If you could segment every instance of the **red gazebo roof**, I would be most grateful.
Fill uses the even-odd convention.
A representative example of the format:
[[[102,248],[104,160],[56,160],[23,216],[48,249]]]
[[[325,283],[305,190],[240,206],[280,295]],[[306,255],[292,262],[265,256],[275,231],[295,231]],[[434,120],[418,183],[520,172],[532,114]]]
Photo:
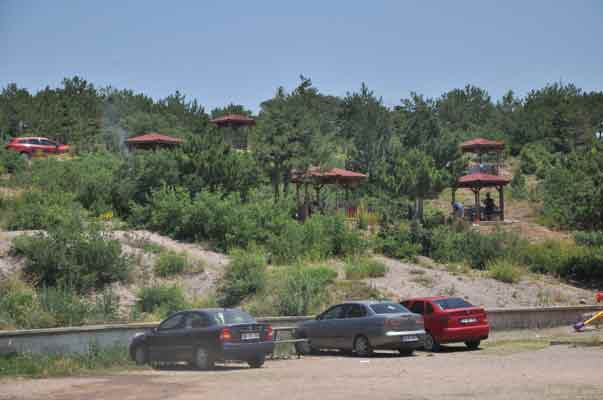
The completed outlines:
[[[241,125],[255,125],[255,119],[251,118],[244,115],[236,114],[229,114],[221,117],[215,118],[209,121],[218,125],[226,125],[230,124]]]
[[[456,186],[462,188],[478,188],[485,187],[504,186],[510,183],[510,180],[502,176],[493,175],[482,173],[475,173],[467,175],[458,178]]]
[[[154,144],[152,143],[161,144],[179,144],[184,143],[182,139],[154,132],[149,132],[128,139],[125,141],[129,144]]]
[[[294,172],[291,181],[294,183],[309,179],[318,181],[325,184],[341,182],[344,183],[354,182],[358,182],[368,177],[368,175],[360,173],[339,168],[333,168],[327,171],[322,171],[317,167],[310,167],[307,172],[300,174]]]
[[[498,141],[481,138],[477,138],[470,140],[466,141],[460,144],[460,148],[461,148],[463,152],[471,152],[483,150],[500,150],[504,149],[505,145],[504,141]]]

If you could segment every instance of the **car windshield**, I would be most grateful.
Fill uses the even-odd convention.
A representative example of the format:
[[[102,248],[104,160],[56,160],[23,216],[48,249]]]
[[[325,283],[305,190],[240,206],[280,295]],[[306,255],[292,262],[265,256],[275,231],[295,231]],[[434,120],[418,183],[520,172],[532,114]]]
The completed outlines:
[[[370,308],[377,314],[390,314],[409,313],[408,309],[401,305],[396,303],[379,303],[370,305]]]
[[[253,317],[246,313],[242,311],[236,310],[226,310],[222,311],[217,311],[212,314],[213,318],[216,324],[221,325],[239,324],[246,323],[254,323],[256,322]]]
[[[460,298],[447,298],[445,299],[435,300],[434,302],[443,310],[453,309],[468,308],[473,307],[472,304]]]

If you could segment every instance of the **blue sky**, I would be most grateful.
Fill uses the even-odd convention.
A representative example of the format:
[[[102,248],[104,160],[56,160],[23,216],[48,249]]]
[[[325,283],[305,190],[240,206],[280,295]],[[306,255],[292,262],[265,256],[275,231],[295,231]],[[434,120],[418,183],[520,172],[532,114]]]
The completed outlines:
[[[96,2],[59,0],[50,1],[0,0],[0,87],[12,81],[35,92],[47,85],[57,86],[64,76],[80,75],[98,86],[111,85],[118,88],[128,88],[158,98],[164,97],[178,89],[189,97],[198,99],[207,109],[233,102],[257,110],[260,102],[272,96],[278,86],[295,87],[300,74],[310,77],[322,93],[339,95],[355,90],[364,82],[391,106],[414,91],[435,97],[448,90],[471,83],[486,89],[497,99],[509,88],[521,95],[552,82],[572,82],[585,90],[603,90],[603,1],[478,0],[472,1],[265,1],[145,1],[105,0]]]

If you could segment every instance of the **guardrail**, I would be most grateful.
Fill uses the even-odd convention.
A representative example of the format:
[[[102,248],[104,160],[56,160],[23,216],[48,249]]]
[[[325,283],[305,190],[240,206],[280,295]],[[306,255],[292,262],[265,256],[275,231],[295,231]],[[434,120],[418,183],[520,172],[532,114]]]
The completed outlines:
[[[20,352],[43,353],[60,352],[87,352],[91,345],[101,348],[113,347],[118,345],[125,346],[136,333],[147,331],[157,326],[157,323],[131,323],[127,324],[115,324],[45,329],[6,331],[0,331],[0,354],[4,348]],[[499,309],[487,309],[491,330],[532,329],[546,328],[574,324],[585,314],[603,310],[603,306],[585,306]],[[278,330],[285,332],[291,330],[296,323],[313,318],[312,316],[300,316],[298,317],[278,317],[258,318],[258,321],[269,323]]]

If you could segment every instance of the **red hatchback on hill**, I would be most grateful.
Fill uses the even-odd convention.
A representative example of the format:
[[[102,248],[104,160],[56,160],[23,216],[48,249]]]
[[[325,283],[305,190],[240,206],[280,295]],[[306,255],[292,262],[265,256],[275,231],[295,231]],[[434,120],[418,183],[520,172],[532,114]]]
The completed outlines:
[[[4,147],[8,150],[19,152],[24,156],[30,158],[33,156],[44,156],[54,154],[62,154],[69,151],[69,145],[60,144],[44,137],[17,137],[19,138],[14,138]]]
[[[442,343],[464,342],[469,349],[477,349],[481,341],[488,338],[490,329],[484,308],[475,306],[461,298],[439,296],[435,297],[416,298],[403,301],[400,303],[414,313],[423,315],[426,334],[424,342],[425,349],[429,351],[438,351]]]

